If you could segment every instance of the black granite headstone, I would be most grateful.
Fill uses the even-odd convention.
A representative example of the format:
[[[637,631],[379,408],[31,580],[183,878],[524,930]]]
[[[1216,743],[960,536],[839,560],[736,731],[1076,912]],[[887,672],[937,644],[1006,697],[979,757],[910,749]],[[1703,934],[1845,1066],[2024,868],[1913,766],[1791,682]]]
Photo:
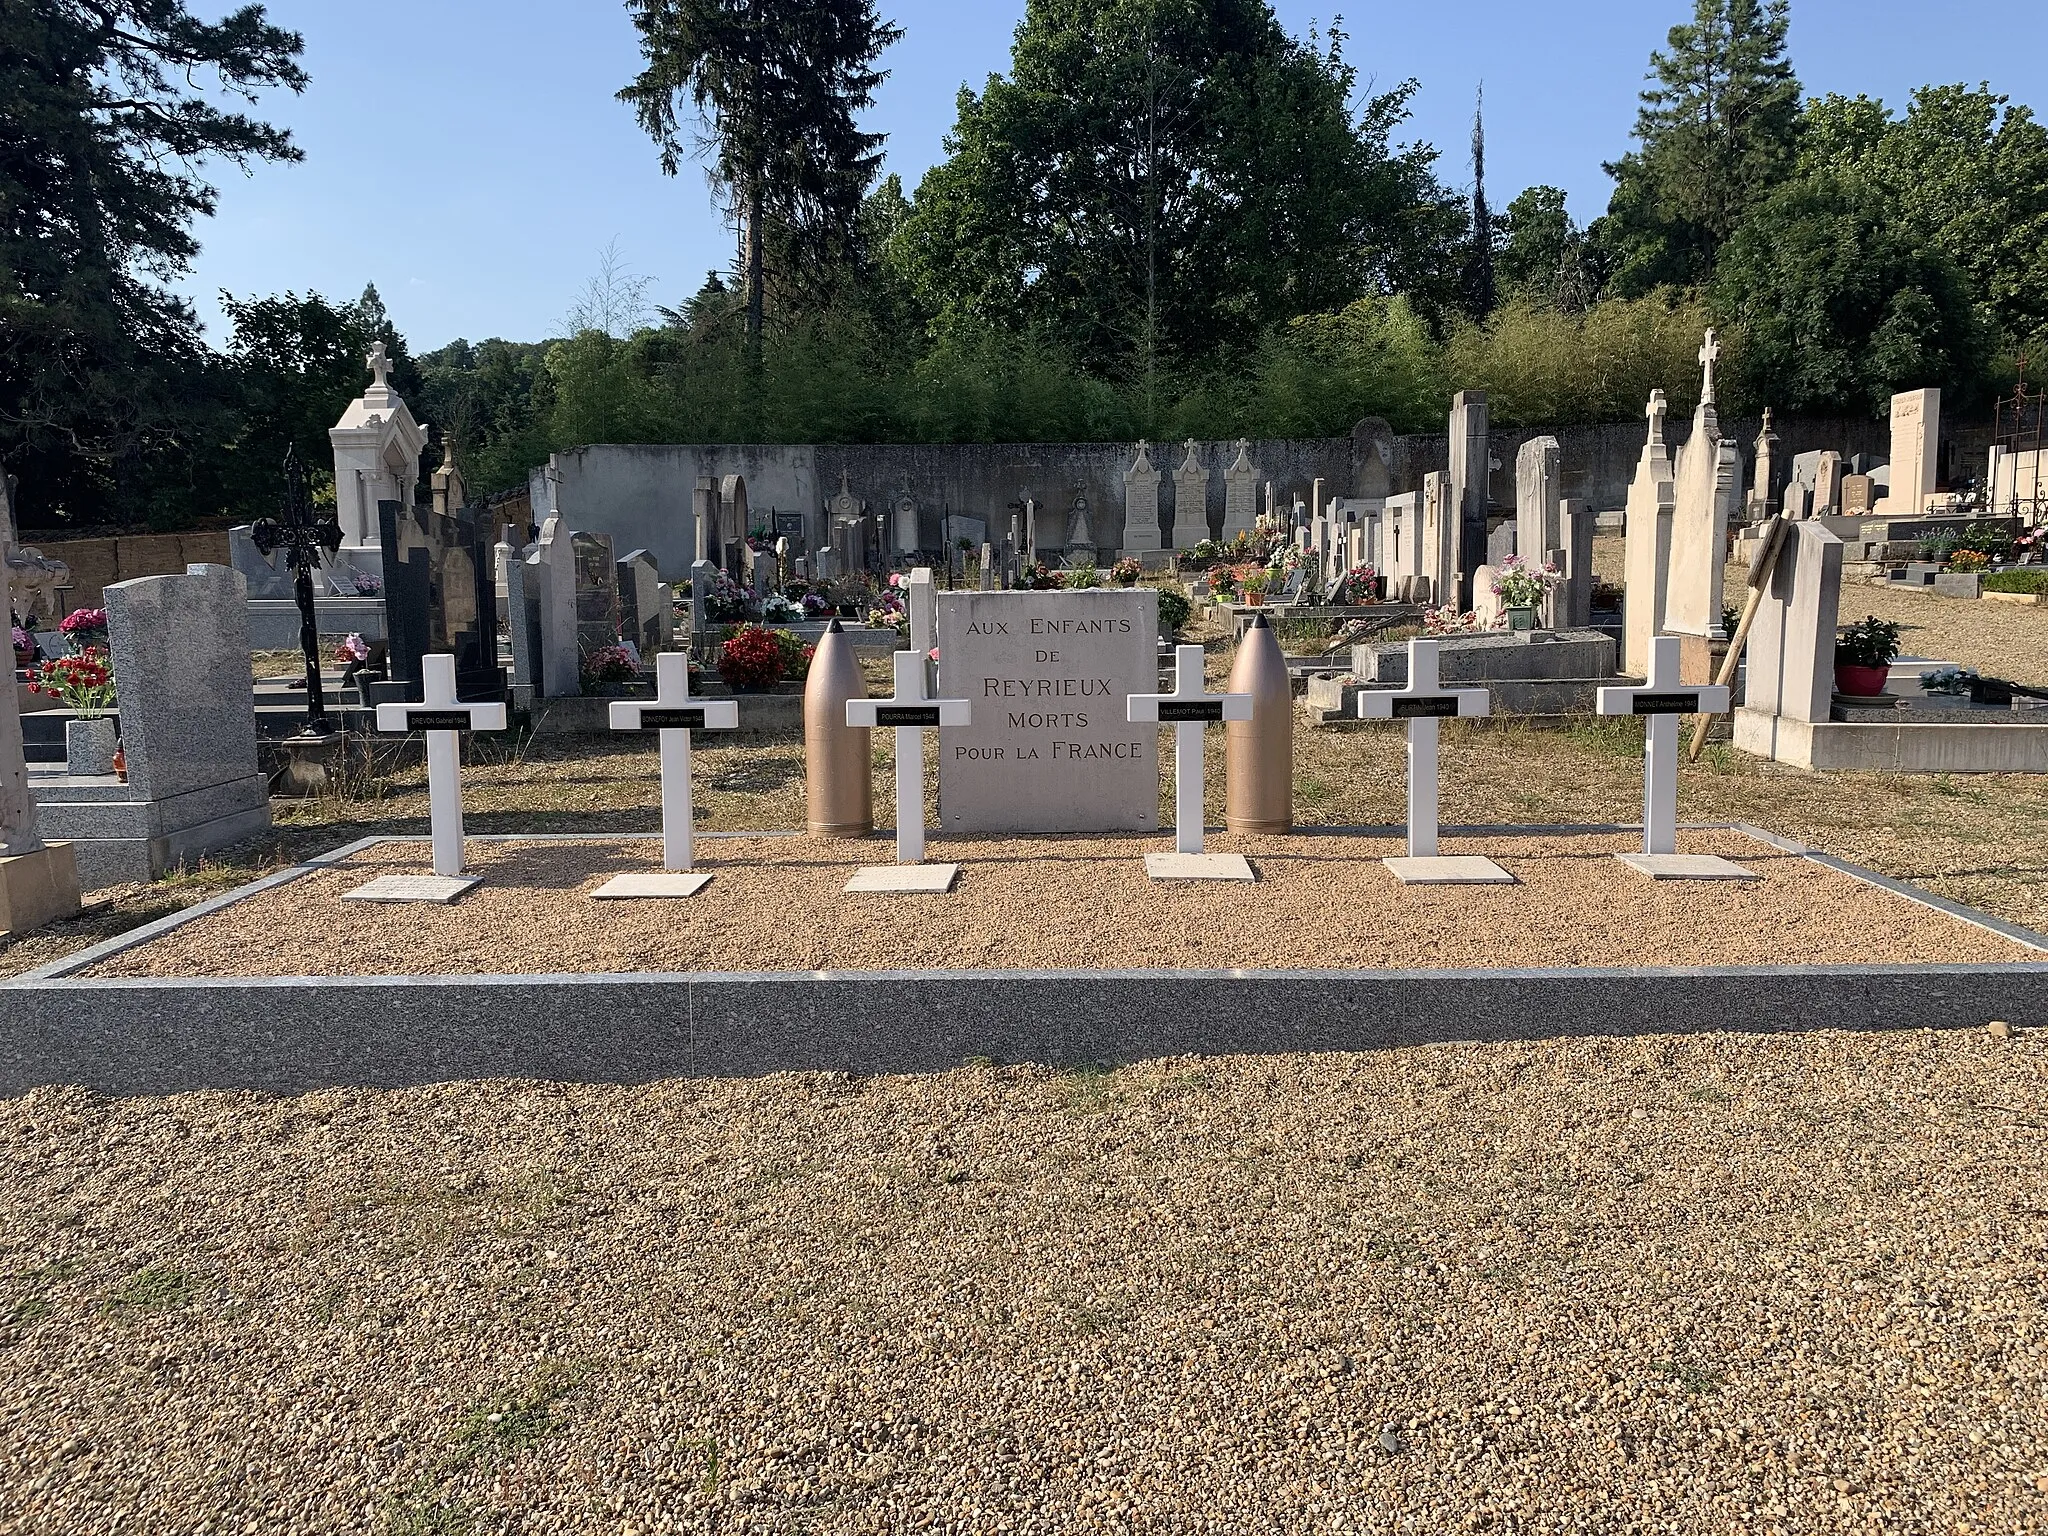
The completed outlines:
[[[503,698],[505,679],[497,658],[498,623],[494,569],[495,522],[475,508],[442,515],[424,503],[406,507],[395,501],[379,501],[390,681],[404,686],[408,700],[423,696],[423,655],[443,651],[455,656],[458,696],[467,701]]]

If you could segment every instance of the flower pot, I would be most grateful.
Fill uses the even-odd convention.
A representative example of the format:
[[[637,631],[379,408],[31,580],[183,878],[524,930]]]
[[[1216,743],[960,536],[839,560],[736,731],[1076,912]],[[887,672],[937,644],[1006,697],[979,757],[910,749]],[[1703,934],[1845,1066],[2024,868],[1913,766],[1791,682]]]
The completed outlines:
[[[15,666],[19,669],[27,669],[33,666],[35,662],[35,649],[32,645],[26,648],[20,647],[14,647]]]
[[[116,720],[109,715],[89,719],[71,719],[65,723],[67,772],[74,776],[111,774],[118,741]]]
[[[1847,697],[1876,697],[1883,694],[1890,669],[1884,666],[1868,666],[1849,663],[1837,663],[1835,669],[1835,690]]]
[[[1529,632],[1537,628],[1536,611],[1533,607],[1510,607],[1505,610],[1507,625],[1509,632]]]

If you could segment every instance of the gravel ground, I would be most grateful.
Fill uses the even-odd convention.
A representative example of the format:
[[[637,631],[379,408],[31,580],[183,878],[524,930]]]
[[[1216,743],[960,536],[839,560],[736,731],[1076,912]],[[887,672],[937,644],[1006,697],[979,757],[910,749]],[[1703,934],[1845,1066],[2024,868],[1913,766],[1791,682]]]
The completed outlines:
[[[1639,836],[1446,838],[1444,851],[1491,854],[1521,882],[1515,886],[1403,888],[1377,859],[1404,851],[1397,837],[1212,837],[1212,851],[1245,851],[1261,877],[1257,883],[1151,883],[1141,857],[1166,839],[933,840],[929,857],[962,862],[956,890],[944,895],[847,897],[841,889],[857,864],[888,862],[892,845],[797,839],[707,839],[698,846],[714,883],[690,901],[593,902],[589,893],[614,875],[658,866],[656,843],[470,843],[466,857],[485,883],[449,907],[352,902],[342,897],[377,873],[430,873],[429,849],[418,843],[387,845],[195,921],[94,968],[92,975],[312,975],[764,970],[1326,967],[1369,968],[1865,963],[1876,932],[1888,962],[2039,959],[2039,953],[1858,880],[1727,832],[1684,833],[1681,850],[1733,855],[1763,878],[1742,884],[1649,881],[1611,856],[1641,846]]]
[[[820,1075],[607,1088],[498,1083],[276,1099],[222,1094],[110,1102],[59,1089],[0,1104],[0,1529],[10,1536],[761,1532],[2004,1532],[2048,1529],[2044,1037],[1812,1032],[1408,1048],[1366,1055],[1161,1061],[1101,1074],[1002,1067],[872,1081]]]

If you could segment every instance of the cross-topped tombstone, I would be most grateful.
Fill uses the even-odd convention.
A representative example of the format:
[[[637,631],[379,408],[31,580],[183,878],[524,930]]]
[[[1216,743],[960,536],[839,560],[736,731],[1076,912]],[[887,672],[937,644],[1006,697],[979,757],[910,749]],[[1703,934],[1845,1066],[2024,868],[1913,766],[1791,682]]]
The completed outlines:
[[[1597,712],[1602,715],[1631,715],[1645,717],[1644,852],[1617,854],[1621,860],[1654,879],[1752,879],[1758,876],[1738,864],[1715,855],[1679,855],[1676,850],[1676,802],[1681,715],[1723,713],[1729,707],[1729,689],[1724,686],[1690,686],[1680,683],[1680,642],[1676,636],[1655,637],[1645,685],[1601,687],[1597,694]]]
[[[610,725],[614,731],[650,731],[659,732],[664,873],[619,875],[592,894],[598,899],[688,897],[702,888],[711,877],[693,872],[693,810],[691,788],[691,730],[737,728],[739,710],[736,701],[693,698],[688,689],[688,656],[680,652],[663,652],[656,656],[657,691],[655,700],[616,700],[609,705]]]
[[[480,882],[464,875],[459,738],[464,731],[506,729],[508,712],[504,703],[465,703],[456,697],[455,657],[448,653],[430,653],[423,658],[423,703],[380,703],[376,713],[377,728],[384,732],[423,732],[426,742],[434,877],[385,876],[347,894],[345,899],[449,902]]]
[[[1210,694],[1204,690],[1204,649],[1198,645],[1179,645],[1175,651],[1174,692],[1166,694],[1134,694],[1127,696],[1127,719],[1134,723],[1156,722],[1175,726],[1175,787],[1176,851],[1172,854],[1146,854],[1147,874],[1154,879],[1202,879],[1253,880],[1253,871],[1242,854],[1210,855],[1203,852],[1205,784],[1204,761],[1204,727],[1208,724],[1252,719],[1255,701],[1251,693]]]
[[[1381,861],[1403,884],[1514,883],[1514,877],[1489,858],[1474,855],[1444,856],[1439,853],[1439,738],[1442,719],[1490,715],[1490,696],[1486,688],[1442,688],[1440,681],[1440,645],[1436,640],[1417,638],[1408,643],[1408,684],[1399,690],[1369,690],[1359,693],[1357,708],[1360,719],[1390,719],[1407,721],[1407,856]]]
[[[924,729],[970,724],[970,702],[965,699],[932,699],[926,692],[926,652],[902,649],[894,653],[894,694],[891,698],[847,700],[846,723],[854,727],[894,727],[895,731],[897,867],[862,868],[844,888],[850,892],[942,892],[950,889],[958,869],[957,864],[922,865],[926,849],[923,791]]]

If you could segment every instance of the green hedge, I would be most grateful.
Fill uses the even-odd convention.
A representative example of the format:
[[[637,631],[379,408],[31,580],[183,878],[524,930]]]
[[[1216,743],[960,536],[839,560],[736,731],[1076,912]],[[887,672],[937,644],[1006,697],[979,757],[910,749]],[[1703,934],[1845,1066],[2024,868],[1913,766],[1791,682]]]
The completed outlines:
[[[2048,593],[2048,568],[2012,570],[1987,574],[1981,584],[1984,591],[2033,594]]]

